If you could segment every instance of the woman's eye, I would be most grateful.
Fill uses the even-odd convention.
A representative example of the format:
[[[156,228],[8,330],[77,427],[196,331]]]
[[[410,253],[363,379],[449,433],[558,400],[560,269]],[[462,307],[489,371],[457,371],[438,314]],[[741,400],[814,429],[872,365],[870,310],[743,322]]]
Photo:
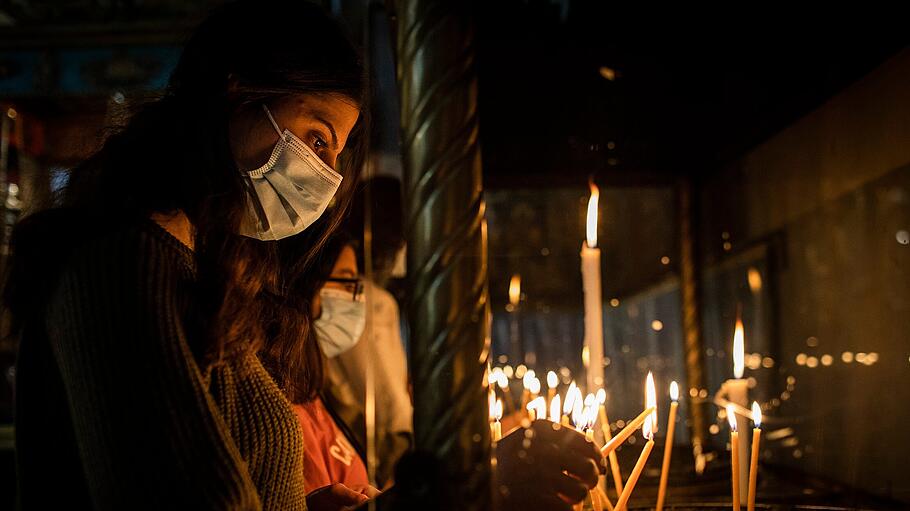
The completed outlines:
[[[328,145],[325,141],[318,137],[314,137],[314,147],[317,149],[322,149],[328,147]]]

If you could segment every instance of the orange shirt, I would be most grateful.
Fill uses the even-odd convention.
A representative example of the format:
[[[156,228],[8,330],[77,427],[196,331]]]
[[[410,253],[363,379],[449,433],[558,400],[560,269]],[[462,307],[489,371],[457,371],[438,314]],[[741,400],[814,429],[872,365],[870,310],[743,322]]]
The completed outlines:
[[[350,487],[369,484],[365,465],[356,451],[336,424],[320,398],[317,398],[307,403],[292,406],[298,417],[302,432],[305,447],[304,472],[306,492],[308,493],[331,484],[342,483]]]

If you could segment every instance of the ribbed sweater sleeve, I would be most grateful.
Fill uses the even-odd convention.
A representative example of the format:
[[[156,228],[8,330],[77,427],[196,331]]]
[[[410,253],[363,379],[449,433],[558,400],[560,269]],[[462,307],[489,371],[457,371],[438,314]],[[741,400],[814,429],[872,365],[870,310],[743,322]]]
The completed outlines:
[[[146,229],[125,230],[88,240],[74,249],[63,269],[48,307],[47,334],[65,386],[79,452],[95,509],[157,509],[260,510],[261,504],[246,467],[209,392],[188,344],[179,306],[180,287],[189,269],[177,247]]]

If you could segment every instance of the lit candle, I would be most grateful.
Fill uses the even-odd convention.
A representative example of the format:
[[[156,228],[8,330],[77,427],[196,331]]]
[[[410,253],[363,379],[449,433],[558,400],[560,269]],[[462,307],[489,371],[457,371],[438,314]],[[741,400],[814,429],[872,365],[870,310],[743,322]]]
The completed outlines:
[[[644,469],[649,456],[654,445],[653,436],[657,428],[656,413],[656,392],[652,375],[649,371],[646,387],[646,408],[652,411],[647,415],[642,428],[644,437],[647,441],[635,466],[624,486],[624,488],[615,506],[615,511],[624,511],[642,471]]]
[[[748,383],[743,377],[745,365],[744,360],[744,330],[739,310],[737,311],[732,352],[734,367],[734,378],[726,381],[722,386],[722,391],[728,401],[735,404],[745,411],[749,405],[748,392]],[[747,487],[747,473],[748,437],[738,443],[739,451],[737,457],[739,463],[738,472],[740,479],[738,483],[740,494],[740,501],[745,500]],[[735,413],[735,419],[737,423],[737,431],[745,431],[747,427],[746,417]]]
[[[731,471],[732,489],[733,511],[740,511],[740,499],[739,480],[740,476],[739,459],[739,439],[735,409],[732,405],[727,405],[726,410],[728,420],[731,430]]]
[[[752,407],[752,417],[754,424],[752,439],[748,494],[747,507],[747,511],[754,511],[755,507],[758,467],[759,451],[761,432],[760,428],[762,417],[761,409],[757,402],[753,402]]]
[[[503,413],[503,404],[501,400],[497,398],[492,413],[494,421],[491,425],[491,435],[494,443],[500,441],[502,437],[501,420]]]
[[[547,374],[547,382],[548,390],[547,399],[548,407],[556,395],[556,388],[558,384],[558,379],[556,373],[553,371],[549,371]]]
[[[656,511],[661,511],[665,500],[669,469],[672,453],[673,439],[678,403],[679,392],[677,383],[673,381],[670,386],[670,393],[671,401],[667,427],[667,432],[663,457]]]
[[[655,413],[655,409],[651,408],[647,408],[637,417],[630,422],[614,437],[601,448],[601,452],[602,456],[607,456],[617,448],[642,425],[646,418]]]
[[[511,277],[509,288],[509,305],[507,309],[509,313],[510,327],[510,358],[514,361],[519,361],[521,358],[522,349],[520,337],[519,313],[521,293],[521,276],[516,274]]]
[[[534,399],[538,397],[541,389],[541,384],[539,379],[535,377],[530,379],[529,389],[531,394],[531,398]]]
[[[580,392],[576,385],[575,381],[573,379],[566,393],[566,397],[563,403],[563,415],[561,421],[560,421],[562,425],[569,425],[569,414],[572,412],[574,405],[576,399],[580,399]]]
[[[521,409],[523,410],[527,409],[527,406],[531,399],[531,395],[530,390],[531,382],[535,377],[535,372],[532,370],[527,370],[524,374],[522,378],[523,392],[522,391]]]
[[[599,411],[601,426],[605,442],[609,442],[612,438],[612,433],[610,428],[609,419],[605,409],[606,393],[604,389],[599,389],[596,396],[597,400],[600,404]],[[610,451],[608,457],[612,475],[617,494],[621,494],[623,487],[622,478],[617,456],[615,451]]]
[[[555,423],[560,423],[561,417],[561,399],[558,394],[551,400],[549,408],[550,410],[549,420]]]
[[[584,305],[585,309],[584,320],[584,347],[587,354],[587,389],[598,389],[603,383],[603,312],[601,282],[601,255],[597,245],[598,206],[599,202],[599,189],[590,182],[591,195],[588,203],[586,225],[586,239],[581,246],[581,271],[583,279]]]
[[[497,375],[497,383],[503,393],[504,397],[504,411],[512,409],[514,405],[510,388],[509,379],[507,375],[501,371]]]
[[[545,400],[543,397],[537,397],[527,404],[527,409],[529,412],[529,417],[531,421],[539,419],[547,419],[547,412]]]

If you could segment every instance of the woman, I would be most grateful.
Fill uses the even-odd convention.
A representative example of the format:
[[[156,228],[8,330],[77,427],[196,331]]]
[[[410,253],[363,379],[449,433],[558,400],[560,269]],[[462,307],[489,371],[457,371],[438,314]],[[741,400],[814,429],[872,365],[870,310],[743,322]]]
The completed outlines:
[[[31,509],[306,509],[302,443],[296,417],[282,391],[291,396],[311,392],[309,380],[295,378],[303,362],[287,357],[308,322],[307,315],[275,315],[274,296],[281,295],[276,240],[299,234],[318,219],[334,197],[335,205],[319,231],[306,231],[307,249],[299,261],[305,267],[340,220],[355,180],[353,159],[363,103],[363,72],[355,51],[338,26],[316,6],[293,0],[242,0],[217,9],[189,40],[164,96],[141,110],[93,156],[72,171],[69,185],[52,209],[23,221],[14,232],[12,268],[5,295],[19,341],[16,424],[20,508]],[[316,496],[342,506],[363,502],[361,495],[335,488]],[[274,368],[272,380],[257,360],[261,352]]]
[[[321,371],[326,358],[333,358],[353,348],[361,339],[366,320],[366,306],[352,239],[342,231],[328,241],[312,271],[318,288],[308,291],[301,290],[311,297],[310,310],[315,319],[313,328],[302,342],[318,346],[321,355],[317,370]],[[369,484],[361,446],[354,438],[349,428],[326,403],[320,392],[292,406],[299,420],[307,452],[304,462],[304,474],[309,488],[316,489],[338,483],[372,498],[379,492]]]

